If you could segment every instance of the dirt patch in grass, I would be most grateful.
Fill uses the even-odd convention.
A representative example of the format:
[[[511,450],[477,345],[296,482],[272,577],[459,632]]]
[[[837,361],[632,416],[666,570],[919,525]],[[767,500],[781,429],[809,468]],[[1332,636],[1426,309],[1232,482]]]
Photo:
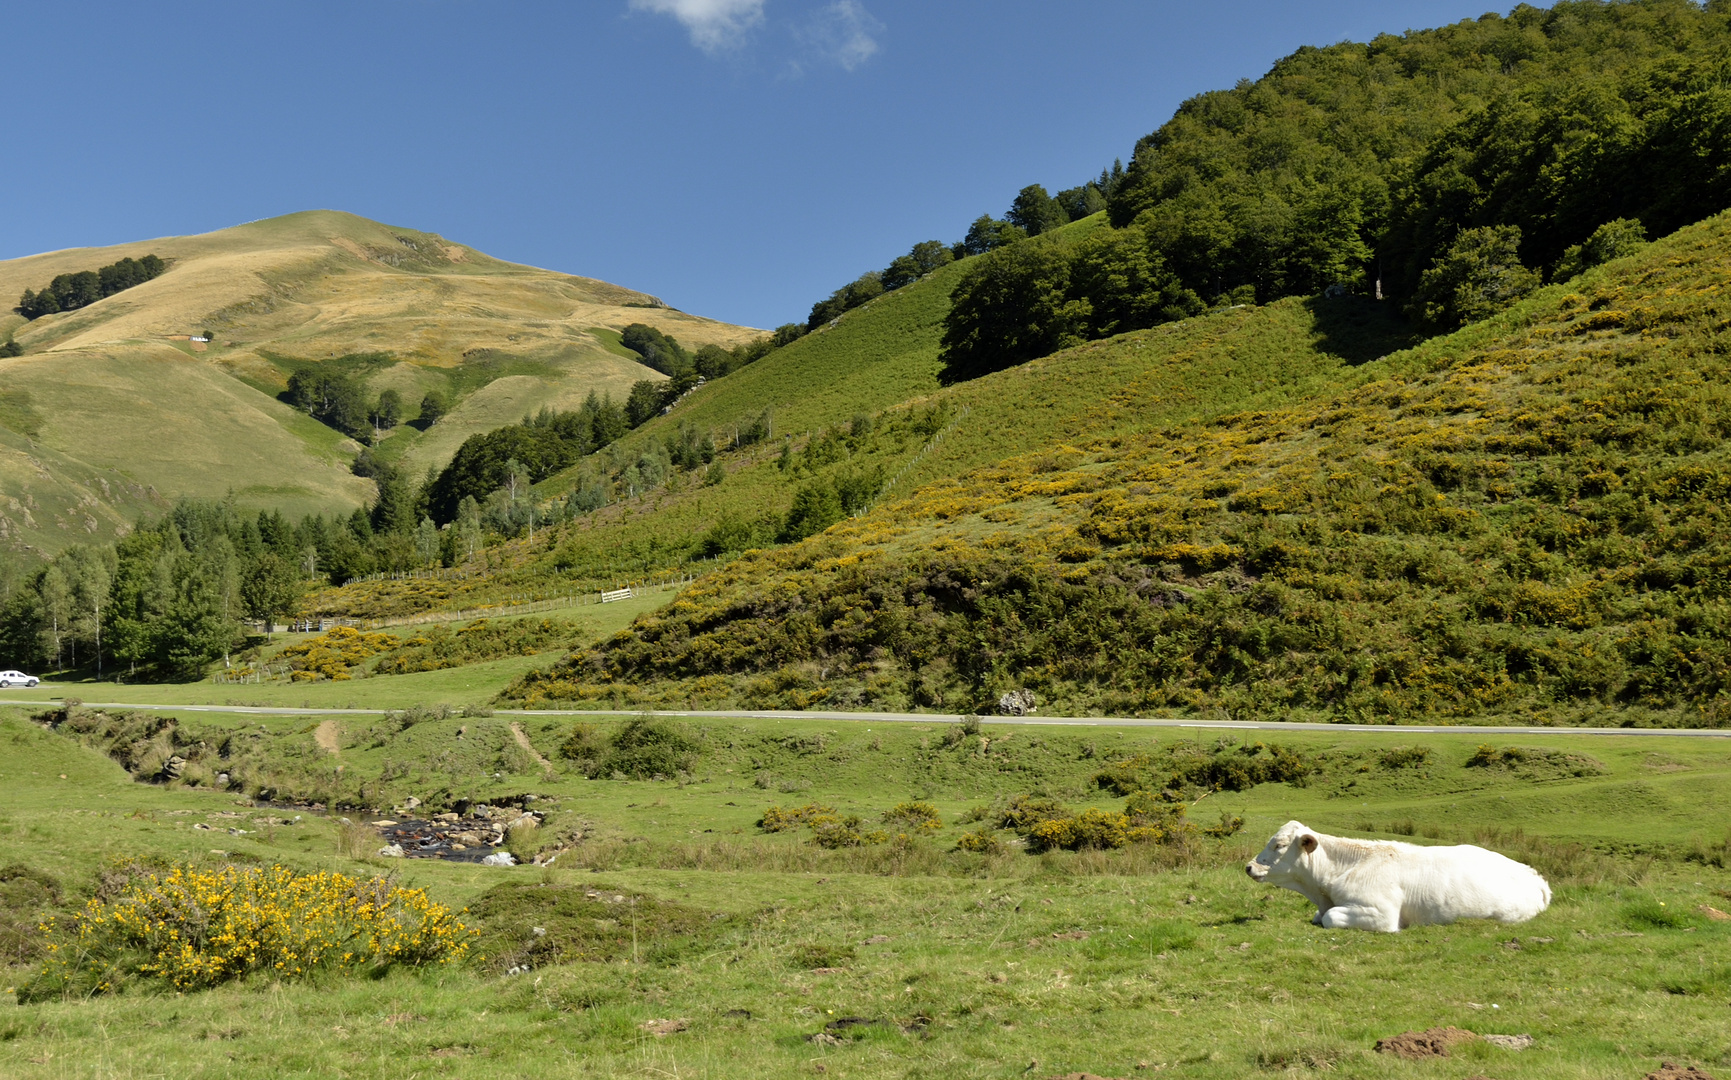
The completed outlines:
[[[541,766],[546,773],[551,774],[554,770],[551,762],[536,750],[520,724],[514,722],[509,726],[512,736],[517,745],[532,756]]]
[[[313,733],[316,744],[323,750],[332,755],[339,755],[341,750],[340,729],[338,722],[333,719],[326,719],[319,724]]]
[[[1377,1041],[1376,1052],[1392,1054],[1405,1060],[1419,1060],[1450,1056],[1451,1048],[1459,1044],[1477,1040],[1479,1036],[1467,1030],[1451,1026],[1438,1028],[1431,1028],[1421,1032],[1410,1031]]]
[[[1645,1080],[1712,1080],[1711,1076],[1703,1071],[1692,1066],[1679,1066],[1666,1062],[1657,1070],[1646,1075]]]

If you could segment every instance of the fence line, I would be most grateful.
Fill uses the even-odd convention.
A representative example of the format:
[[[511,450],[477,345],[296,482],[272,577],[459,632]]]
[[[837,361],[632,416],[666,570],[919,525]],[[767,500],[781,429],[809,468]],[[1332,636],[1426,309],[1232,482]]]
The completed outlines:
[[[934,449],[941,443],[945,435],[956,427],[971,411],[971,406],[963,406],[955,416],[929,439],[916,455],[902,466],[898,471],[877,493],[868,507],[852,516],[857,518],[877,506],[905,476],[911,471]]]
[[[530,600],[516,603],[484,604],[452,610],[425,612],[412,615],[366,619],[341,616],[326,617],[316,620],[302,620],[291,624],[291,629],[303,624],[306,631],[346,626],[362,629],[380,629],[385,627],[513,616],[602,603],[605,592],[587,592]],[[624,583],[618,591],[629,590],[632,595],[683,588],[695,579],[695,574],[684,573],[672,578],[639,579]]]

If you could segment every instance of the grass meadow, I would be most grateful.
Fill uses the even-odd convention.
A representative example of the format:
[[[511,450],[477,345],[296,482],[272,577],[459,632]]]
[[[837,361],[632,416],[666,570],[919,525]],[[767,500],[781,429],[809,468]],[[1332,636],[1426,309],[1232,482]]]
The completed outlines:
[[[168,994],[139,982],[109,996],[8,1006],[0,1013],[0,1074],[10,1077],[211,1076],[1047,1077],[1082,1071],[1104,1076],[1639,1077],[1665,1060],[1716,1068],[1731,1062],[1729,923],[1731,810],[1719,796],[1731,774],[1731,742],[1714,737],[1553,735],[1491,739],[1471,732],[1393,738],[1354,731],[1262,733],[1312,765],[1304,781],[1213,792],[1190,810],[1200,825],[1223,813],[1246,819],[1236,836],[1107,851],[971,854],[952,850],[963,831],[990,830],[991,808],[1038,791],[1075,808],[1120,806],[1092,777],[1124,762],[1245,754],[1249,733],[1163,731],[786,720],[691,720],[689,769],[669,780],[586,779],[562,753],[579,721],[552,717],[427,718],[401,730],[374,716],[340,719],[334,742],[307,719],[188,713],[179,722],[207,744],[246,738],[254,767],[372,782],[382,807],[405,796],[504,801],[534,792],[551,867],[498,868],[338,855],[359,849],[334,816],[255,805],[241,793],[135,782],[111,759],[12,710],[0,723],[0,866],[27,865],[56,883],[55,910],[75,910],[106,867],[135,858],[208,866],[270,864],[393,876],[459,908],[480,932],[473,959],[460,969],[290,983],[259,977],[200,993]],[[1473,922],[1386,935],[1316,929],[1301,897],[1250,883],[1240,866],[1288,818],[1332,833],[1430,842],[1475,841],[1537,865],[1556,889],[1551,910],[1519,927]],[[755,825],[768,807],[819,803],[870,822],[913,798],[933,804],[943,825],[928,834],[855,849],[823,850],[802,829],[768,835]],[[1473,1042],[1434,1062],[1407,1062],[1374,1053],[1377,1038],[1450,1023],[1480,1033],[1533,1035],[1524,1052]],[[7,910],[11,957],[28,951],[30,914]],[[553,769],[509,748],[514,723]],[[33,969],[17,962],[0,983],[21,986]],[[602,721],[583,736],[604,739],[620,722]]]

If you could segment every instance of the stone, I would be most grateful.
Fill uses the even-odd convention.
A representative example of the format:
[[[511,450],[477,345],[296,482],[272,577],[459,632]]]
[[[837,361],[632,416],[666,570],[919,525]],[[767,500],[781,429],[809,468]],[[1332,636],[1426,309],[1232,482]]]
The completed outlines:
[[[406,811],[415,809],[421,805],[421,800],[413,796],[408,796],[401,805],[401,808]]]
[[[389,827],[397,825],[397,821],[389,819],[378,819],[369,823],[376,827]]]
[[[392,843],[379,849],[378,854],[380,857],[393,858],[401,858],[405,857],[405,851],[401,845]]]
[[[513,855],[508,852],[500,851],[489,855],[481,860],[482,865],[507,867],[516,865],[517,861]]]
[[[1519,1034],[1484,1034],[1480,1037],[1487,1043],[1509,1050],[1516,1051],[1524,1050],[1533,1046],[1534,1040],[1530,1034],[1523,1033]]]
[[[1016,689],[1005,693],[998,699],[998,709],[1001,714],[1013,716],[1025,716],[1031,714],[1037,706],[1037,699],[1033,693],[1026,689]]]

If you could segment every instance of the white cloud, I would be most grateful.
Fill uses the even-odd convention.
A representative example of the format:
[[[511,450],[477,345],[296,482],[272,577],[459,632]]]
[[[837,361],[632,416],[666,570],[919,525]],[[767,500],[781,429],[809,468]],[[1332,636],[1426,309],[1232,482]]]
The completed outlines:
[[[836,0],[815,13],[805,25],[795,31],[797,40],[808,51],[851,72],[878,51],[877,37],[885,28],[856,0]]]
[[[714,53],[740,45],[746,31],[762,22],[765,0],[630,0],[630,10],[672,16],[687,28],[693,44],[705,52]]]

